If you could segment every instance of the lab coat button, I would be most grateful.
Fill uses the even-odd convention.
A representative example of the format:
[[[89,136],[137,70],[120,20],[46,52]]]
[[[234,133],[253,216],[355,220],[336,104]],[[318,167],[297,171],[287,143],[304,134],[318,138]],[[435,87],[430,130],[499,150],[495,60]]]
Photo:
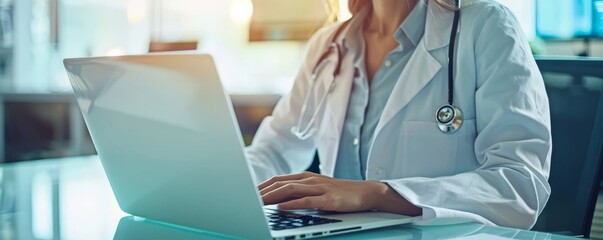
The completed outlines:
[[[393,63],[389,60],[386,60],[384,63],[384,64],[386,67],[390,67],[392,64]]]
[[[383,171],[381,168],[377,167],[375,168],[374,169],[374,173],[377,177],[378,176],[382,175]]]
[[[353,142],[353,145],[357,146],[359,143],[359,139],[356,137],[354,138],[352,144]]]

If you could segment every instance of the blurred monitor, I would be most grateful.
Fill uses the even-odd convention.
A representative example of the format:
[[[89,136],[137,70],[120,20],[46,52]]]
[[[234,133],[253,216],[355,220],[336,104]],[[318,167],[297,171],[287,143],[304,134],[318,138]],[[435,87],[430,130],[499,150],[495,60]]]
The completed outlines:
[[[603,37],[603,0],[594,0],[594,26],[593,31],[595,35],[599,37]]]
[[[584,38],[599,38],[603,37],[603,0],[536,0],[536,32],[539,37],[545,39],[561,39]]]

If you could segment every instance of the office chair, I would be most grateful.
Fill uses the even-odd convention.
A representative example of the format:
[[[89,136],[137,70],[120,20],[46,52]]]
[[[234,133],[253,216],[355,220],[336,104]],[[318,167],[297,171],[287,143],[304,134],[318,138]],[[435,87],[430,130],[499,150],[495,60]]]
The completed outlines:
[[[538,58],[537,63],[543,75],[550,103],[553,147],[549,182],[551,186],[551,196],[543,212],[540,216],[533,230],[565,234],[574,236],[589,237],[593,216],[601,181],[601,163],[603,156],[603,100],[602,96],[603,80],[603,59],[581,58]]]

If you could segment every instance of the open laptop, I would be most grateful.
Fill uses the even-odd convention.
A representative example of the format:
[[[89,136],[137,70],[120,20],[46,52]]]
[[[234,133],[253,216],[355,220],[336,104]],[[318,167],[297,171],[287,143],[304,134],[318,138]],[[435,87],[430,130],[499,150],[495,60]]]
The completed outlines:
[[[286,212],[277,210],[274,206],[263,206],[244,153],[242,139],[230,101],[221,84],[212,58],[208,55],[154,55],[75,59],[66,59],[64,63],[78,103],[111,186],[120,207],[124,212],[137,216],[249,239],[302,239],[351,232],[411,222],[411,217],[379,212],[370,212],[339,214],[312,210]]]

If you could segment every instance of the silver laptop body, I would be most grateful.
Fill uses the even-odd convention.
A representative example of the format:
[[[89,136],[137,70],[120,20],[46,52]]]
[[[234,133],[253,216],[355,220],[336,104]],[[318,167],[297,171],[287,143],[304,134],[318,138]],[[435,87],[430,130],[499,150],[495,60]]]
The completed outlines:
[[[64,63],[78,103],[120,208],[125,212],[137,216],[250,239],[301,239],[356,231],[411,222],[411,217],[377,212],[342,214],[327,214],[327,218],[344,220],[340,222],[283,230],[270,230],[265,212],[274,206],[264,208],[244,154],[242,139],[228,95],[224,92],[211,55],[154,55],[75,59],[66,59]]]

